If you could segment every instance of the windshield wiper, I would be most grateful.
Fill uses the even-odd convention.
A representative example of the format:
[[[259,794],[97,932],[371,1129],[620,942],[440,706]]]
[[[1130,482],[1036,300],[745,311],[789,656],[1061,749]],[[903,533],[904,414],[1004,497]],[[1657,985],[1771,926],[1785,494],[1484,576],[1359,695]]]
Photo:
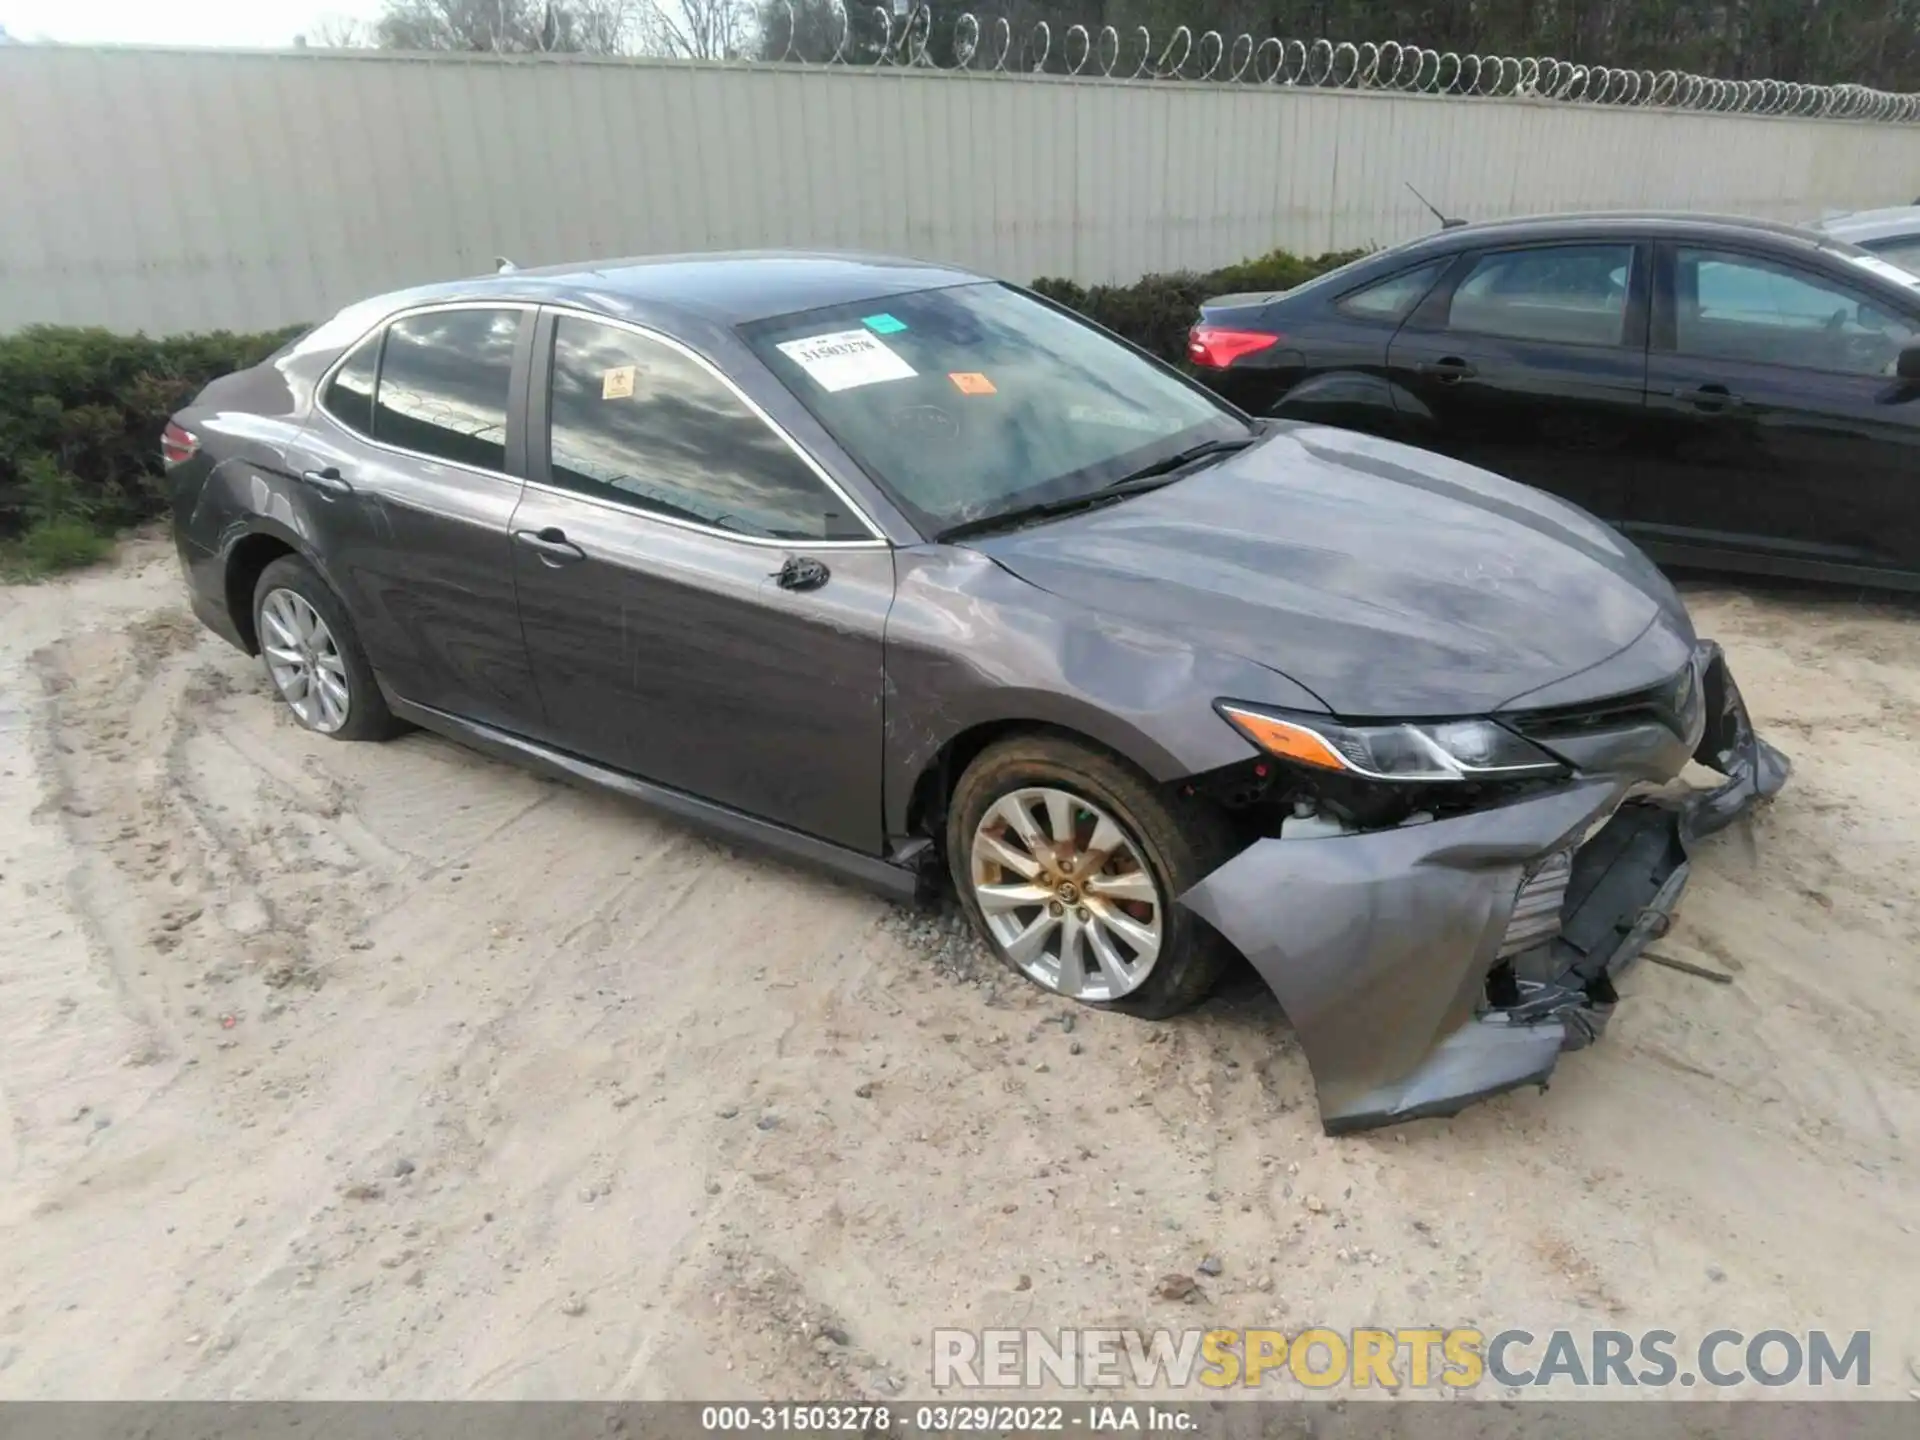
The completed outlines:
[[[954,524],[938,532],[934,538],[942,543],[1004,529],[1015,528],[1030,521],[1097,507],[1141,490],[1153,489],[1172,482],[1164,479],[1149,479],[1136,487],[1127,482],[1062,499],[1033,503]]]
[[[1093,508],[1131,495],[1161,488],[1178,478],[1176,473],[1202,460],[1239,451],[1254,443],[1253,437],[1230,440],[1211,440],[1188,447],[1172,456],[1135,470],[1097,489],[1075,496],[1034,503],[958,523],[939,532],[934,538],[943,543],[993,531],[1017,527],[1027,522]]]
[[[1255,437],[1243,437],[1235,439],[1217,439],[1201,442],[1132,472],[1107,487],[1109,491],[1136,481],[1170,475],[1204,459],[1235,453],[1255,444]]]

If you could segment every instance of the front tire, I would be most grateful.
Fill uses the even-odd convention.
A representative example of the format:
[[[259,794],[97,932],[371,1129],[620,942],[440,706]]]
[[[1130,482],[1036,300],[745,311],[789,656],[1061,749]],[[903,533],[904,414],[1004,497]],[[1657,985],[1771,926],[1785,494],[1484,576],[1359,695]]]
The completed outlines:
[[[301,726],[334,739],[353,741],[386,739],[400,728],[388,709],[343,604],[305,560],[289,554],[266,565],[256,584],[253,599],[254,628],[267,674],[281,700]]]
[[[974,926],[1008,966],[1045,990],[1095,1006],[1160,1020],[1190,1007],[1209,993],[1229,957],[1225,941],[1175,899],[1231,855],[1231,838],[1223,819],[1205,803],[1183,801],[1101,750],[1063,737],[1030,736],[1002,741],[983,751],[960,778],[949,807],[946,849],[955,889]]]

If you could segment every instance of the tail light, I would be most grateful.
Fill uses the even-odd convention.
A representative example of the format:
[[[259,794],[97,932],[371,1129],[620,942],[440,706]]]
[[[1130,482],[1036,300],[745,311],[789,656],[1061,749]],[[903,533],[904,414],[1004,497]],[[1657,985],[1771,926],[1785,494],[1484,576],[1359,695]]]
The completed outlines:
[[[165,462],[169,465],[177,465],[194,457],[199,447],[199,438],[176,423],[170,422],[164,427],[161,438],[161,449]]]
[[[1273,347],[1284,337],[1274,333],[1216,327],[1202,323],[1189,330],[1188,357],[1191,362],[1201,367],[1225,369],[1242,357]]]

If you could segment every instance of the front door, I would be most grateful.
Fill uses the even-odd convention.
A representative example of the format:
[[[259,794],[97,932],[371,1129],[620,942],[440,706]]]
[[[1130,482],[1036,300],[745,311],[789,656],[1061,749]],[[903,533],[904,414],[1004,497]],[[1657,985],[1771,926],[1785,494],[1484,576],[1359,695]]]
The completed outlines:
[[[1388,359],[1403,436],[1410,441],[1561,496],[1610,521],[1622,516],[1628,499],[1633,452],[1640,439],[1645,388],[1648,249],[1629,241],[1590,240],[1491,250],[1465,256],[1419,306],[1389,345]]]
[[[506,525],[522,489],[509,443],[511,401],[528,368],[534,315],[530,307],[462,303],[434,306],[401,315],[356,347],[329,375],[300,453],[288,459],[316,495],[314,513],[351,519],[353,542],[329,552],[369,658],[383,683],[405,700],[520,732],[539,722],[540,707],[518,623]]]
[[[1899,350],[1920,342],[1920,323],[1834,277],[1786,261],[1711,247],[1663,245],[1649,377],[1650,448],[1637,471],[1630,534],[1669,561],[1765,557],[1771,568],[1871,566],[1920,570],[1920,387],[1894,375]]]
[[[527,644],[556,746],[869,855],[881,851],[885,621],[893,599],[893,556],[844,496],[713,369],[674,342],[619,324],[559,311],[541,319],[529,427],[529,487],[512,519],[513,567]]]

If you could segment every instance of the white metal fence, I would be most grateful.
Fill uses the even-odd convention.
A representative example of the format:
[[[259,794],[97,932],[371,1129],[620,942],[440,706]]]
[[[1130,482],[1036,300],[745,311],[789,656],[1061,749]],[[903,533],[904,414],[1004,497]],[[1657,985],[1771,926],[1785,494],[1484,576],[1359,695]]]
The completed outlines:
[[[0,331],[43,320],[150,331],[265,327],[321,316],[355,297],[404,284],[488,270],[498,254],[523,265],[677,250],[779,246],[879,249],[959,262],[1015,279],[1130,280],[1147,271],[1214,266],[1278,247],[1305,252],[1400,241],[1433,225],[1405,183],[1469,219],[1564,209],[1638,207],[1712,209],[1804,220],[1831,209],[1909,202],[1920,189],[1920,127],[1829,119],[1695,113],[1535,100],[881,68],[723,65],[533,57],[126,50],[0,46]]]

